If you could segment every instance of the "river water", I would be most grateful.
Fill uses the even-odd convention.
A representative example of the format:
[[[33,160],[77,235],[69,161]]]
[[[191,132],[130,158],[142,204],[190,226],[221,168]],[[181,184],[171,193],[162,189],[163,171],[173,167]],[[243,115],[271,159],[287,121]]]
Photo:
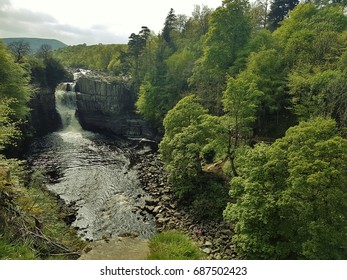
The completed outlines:
[[[68,204],[73,204],[77,211],[76,219],[71,225],[77,228],[82,239],[89,240],[98,240],[104,237],[115,237],[121,235],[137,235],[147,239],[155,233],[155,224],[153,219],[150,215],[142,216],[137,209],[145,204],[145,199],[147,195],[141,188],[136,170],[131,168],[130,160],[126,149],[123,144],[115,139],[111,139],[96,133],[84,131],[79,124],[75,116],[76,93],[57,90],[56,94],[56,107],[62,119],[63,127],[60,131],[55,132],[35,141],[32,145],[27,158],[33,169],[42,170],[46,176],[48,189],[59,196]]]

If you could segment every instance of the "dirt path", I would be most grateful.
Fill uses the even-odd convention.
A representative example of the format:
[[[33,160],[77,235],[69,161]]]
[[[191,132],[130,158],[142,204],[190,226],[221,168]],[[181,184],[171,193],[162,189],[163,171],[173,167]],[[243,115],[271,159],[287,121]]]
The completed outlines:
[[[83,250],[80,260],[146,260],[149,253],[148,240],[143,239],[139,238],[125,237],[119,237],[115,239],[95,241],[90,244]]]

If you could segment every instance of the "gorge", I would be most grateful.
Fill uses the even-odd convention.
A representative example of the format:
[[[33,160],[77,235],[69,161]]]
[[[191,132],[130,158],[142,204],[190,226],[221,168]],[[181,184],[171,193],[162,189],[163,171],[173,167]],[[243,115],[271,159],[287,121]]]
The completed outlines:
[[[75,212],[71,226],[77,228],[79,236],[84,240],[92,241],[82,253],[82,259],[99,258],[118,258],[131,257],[127,251],[120,253],[116,250],[129,245],[136,254],[142,253],[146,250],[145,242],[157,232],[174,229],[181,231],[192,237],[209,259],[233,259],[237,257],[234,249],[231,245],[232,232],[228,224],[217,221],[207,221],[203,224],[204,234],[200,236],[194,235],[194,229],[203,225],[194,219],[186,210],[178,205],[171,188],[167,183],[167,178],[161,161],[148,145],[153,142],[130,142],[123,137],[143,137],[149,135],[139,133],[139,124],[144,125],[144,120],[136,119],[136,126],[131,126],[135,119],[127,119],[133,108],[128,90],[119,85],[113,85],[94,80],[90,77],[80,77],[75,85],[71,83],[64,83],[58,86],[55,96],[56,107],[61,119],[62,128],[36,140],[31,146],[27,160],[34,170],[43,169],[48,181],[47,188],[62,200]],[[104,132],[110,132],[114,135],[111,137],[95,132],[84,130],[81,125],[89,129],[101,126]],[[118,124],[124,123],[123,130],[119,130]],[[113,247],[112,252],[105,247]],[[105,121],[108,115],[110,122]],[[143,125],[141,131],[146,131]],[[68,91],[61,89],[73,89]],[[118,138],[116,134],[123,138]]]
[[[138,235],[144,238],[148,238],[156,231],[150,216],[144,216],[132,211],[134,207],[144,205],[146,194],[141,188],[135,170],[131,169],[131,164],[125,143],[114,138],[110,139],[100,134],[83,130],[75,116],[76,102],[80,102],[76,97],[76,92],[56,90],[56,105],[62,120],[62,129],[36,140],[31,146],[29,153],[28,160],[33,169],[44,169],[43,172],[47,174],[48,180],[47,188],[76,209],[76,219],[71,226],[77,227],[80,236],[87,240],[96,240],[106,236],[110,237],[129,234]]]

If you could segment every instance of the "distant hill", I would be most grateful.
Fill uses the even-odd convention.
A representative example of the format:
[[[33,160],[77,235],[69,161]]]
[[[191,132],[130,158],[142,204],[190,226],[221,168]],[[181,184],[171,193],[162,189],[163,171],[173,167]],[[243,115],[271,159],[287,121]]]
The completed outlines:
[[[29,43],[31,48],[34,53],[42,46],[40,45],[46,44],[50,45],[52,48],[52,50],[56,50],[68,46],[64,43],[58,40],[54,39],[31,38],[2,38],[2,39],[6,45],[7,45],[15,41],[19,41],[23,40],[25,42]]]

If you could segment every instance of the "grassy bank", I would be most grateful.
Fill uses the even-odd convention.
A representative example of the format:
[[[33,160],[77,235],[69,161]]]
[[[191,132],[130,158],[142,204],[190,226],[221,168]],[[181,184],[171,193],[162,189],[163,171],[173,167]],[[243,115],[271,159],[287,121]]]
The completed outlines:
[[[0,259],[76,259],[79,255],[85,243],[79,239],[75,230],[64,222],[65,213],[61,202],[49,192],[45,188],[44,176],[38,171],[30,175],[24,171],[22,163],[16,160],[8,160],[1,157],[0,165]]]

